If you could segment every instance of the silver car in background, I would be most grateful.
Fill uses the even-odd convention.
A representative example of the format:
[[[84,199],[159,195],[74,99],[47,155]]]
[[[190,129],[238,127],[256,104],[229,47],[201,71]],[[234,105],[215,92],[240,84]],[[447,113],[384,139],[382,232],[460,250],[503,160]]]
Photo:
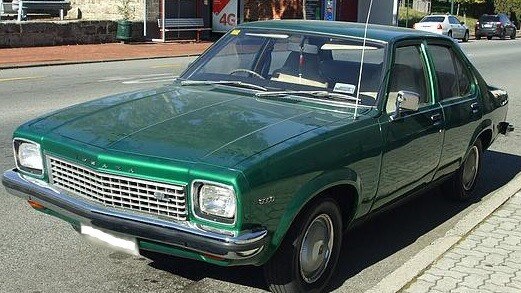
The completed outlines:
[[[464,23],[459,21],[455,16],[446,14],[448,15],[430,15],[426,16],[419,22],[414,25],[414,29],[421,30],[444,35],[451,37],[455,39],[460,39],[464,42],[467,42],[469,38],[469,29]]]

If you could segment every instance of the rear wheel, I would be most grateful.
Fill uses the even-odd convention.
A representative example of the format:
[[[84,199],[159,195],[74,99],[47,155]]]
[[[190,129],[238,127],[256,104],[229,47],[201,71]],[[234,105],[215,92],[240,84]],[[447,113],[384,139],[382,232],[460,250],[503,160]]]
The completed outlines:
[[[515,28],[510,36],[510,39],[515,39],[516,37],[516,31]]]
[[[476,34],[475,38],[477,39],[475,40],[480,40],[481,38],[481,36]]]
[[[470,32],[466,31],[464,36],[462,40],[464,42],[468,42],[469,40],[469,33]]]
[[[487,36],[487,39],[490,40],[492,39],[492,36]]]
[[[458,170],[448,182],[444,185],[445,192],[455,199],[462,201],[470,199],[473,195],[473,191],[476,185],[477,179],[481,169],[482,161],[482,153],[483,153],[481,141],[478,139],[470,149],[465,157],[463,163]]]
[[[500,37],[503,41],[506,37],[506,30],[504,29],[500,35]]]
[[[336,202],[332,199],[324,199],[306,210],[299,216],[288,232],[277,252],[264,267],[266,280],[272,292],[323,292],[328,284],[338,260],[342,238],[342,219],[340,210]]]

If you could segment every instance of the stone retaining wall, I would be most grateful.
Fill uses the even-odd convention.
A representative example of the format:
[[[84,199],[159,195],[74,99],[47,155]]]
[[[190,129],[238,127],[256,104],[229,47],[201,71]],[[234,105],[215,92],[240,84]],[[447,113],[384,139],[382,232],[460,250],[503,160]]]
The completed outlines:
[[[14,22],[6,22],[0,23],[0,48],[6,47],[48,46],[55,45],[82,44],[91,44],[112,42],[116,42],[117,21],[75,21],[43,22],[33,22],[29,21],[20,23]],[[133,22],[133,35],[135,40],[142,40],[143,32],[143,24],[139,22]]]
[[[118,11],[118,6],[121,5],[121,1],[113,0],[71,0],[71,11],[68,13],[74,18],[79,16],[83,19],[88,20],[118,20],[122,18]],[[129,0],[129,6],[131,13],[131,20],[138,21],[143,21],[144,4],[145,4],[143,0]],[[146,0],[147,12],[147,20],[153,20],[159,18],[159,0]]]

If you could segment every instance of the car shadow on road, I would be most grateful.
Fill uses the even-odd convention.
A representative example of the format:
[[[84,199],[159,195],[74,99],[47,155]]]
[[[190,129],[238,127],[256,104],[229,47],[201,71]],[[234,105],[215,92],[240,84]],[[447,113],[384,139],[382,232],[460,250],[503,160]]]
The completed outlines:
[[[521,171],[521,157],[493,151],[488,151],[484,153],[483,168],[476,190],[477,195],[473,201],[461,203],[449,200],[444,196],[439,188],[432,189],[389,211],[378,215],[366,222],[349,231],[345,236],[336,275],[331,282],[331,288],[335,289],[341,287],[343,283],[363,270],[403,249],[412,244],[419,238],[453,217],[472,204],[479,201],[489,193],[505,185]],[[161,255],[149,252],[145,256],[152,260],[150,266],[179,276],[194,281],[199,281],[208,278],[264,290],[268,290],[263,278],[262,268],[252,266],[224,268],[196,261]]]
[[[476,196],[473,200],[466,202],[459,202],[452,200],[445,196],[440,188],[434,188],[393,209],[374,217],[365,223],[348,232],[344,239],[342,251],[337,269],[337,275],[331,284],[333,288],[338,288],[348,279],[365,269],[414,243],[417,239],[450,219],[474,203],[481,201],[486,195],[502,187],[515,177],[521,170],[521,157],[509,154],[492,151],[485,151],[483,158],[482,171],[475,190]]]

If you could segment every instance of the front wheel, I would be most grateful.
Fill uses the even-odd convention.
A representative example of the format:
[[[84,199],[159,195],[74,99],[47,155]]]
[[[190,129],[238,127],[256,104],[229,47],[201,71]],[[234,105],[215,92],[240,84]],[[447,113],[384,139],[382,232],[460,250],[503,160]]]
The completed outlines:
[[[323,292],[332,276],[338,260],[342,238],[342,219],[340,209],[334,199],[323,199],[316,204],[312,205],[298,216],[275,255],[269,260],[264,269],[266,280],[272,292]]]
[[[488,41],[489,40],[492,40],[492,36],[487,36]]]
[[[473,146],[469,150],[462,164],[459,169],[445,185],[445,192],[455,199],[462,201],[470,199],[473,195],[473,191],[476,185],[477,179],[481,169],[482,161],[482,155],[483,153],[481,139],[477,139]]]

